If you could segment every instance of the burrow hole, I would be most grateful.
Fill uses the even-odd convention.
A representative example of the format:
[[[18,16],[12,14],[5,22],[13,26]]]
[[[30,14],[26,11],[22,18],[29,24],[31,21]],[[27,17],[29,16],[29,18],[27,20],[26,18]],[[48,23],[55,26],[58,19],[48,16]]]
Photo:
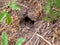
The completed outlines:
[[[24,19],[25,22],[32,22],[30,23],[34,24],[34,20],[33,22],[27,15]]]
[[[29,26],[30,27],[34,26],[34,21],[33,21],[27,16],[22,20],[21,25]]]

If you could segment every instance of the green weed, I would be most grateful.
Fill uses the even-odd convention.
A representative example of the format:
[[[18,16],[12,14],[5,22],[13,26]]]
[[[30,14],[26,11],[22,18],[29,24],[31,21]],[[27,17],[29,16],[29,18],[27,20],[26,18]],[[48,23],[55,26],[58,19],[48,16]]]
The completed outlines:
[[[9,11],[2,11],[4,12],[0,13],[0,22],[2,23],[5,18],[6,20],[6,24],[10,24],[12,21],[11,15],[7,12]],[[8,5],[12,10],[20,10],[20,7],[18,6],[13,2],[9,2]]]
[[[2,32],[2,45],[8,45],[8,37],[6,33],[7,32]],[[15,45],[22,45],[23,41],[24,43],[26,39],[21,37],[22,38],[20,38],[17,40]]]
[[[60,18],[60,0],[46,0],[46,5],[44,6],[44,10],[47,15],[47,17],[43,18],[44,20],[48,21],[52,21],[56,19],[56,18]],[[53,8],[57,9],[55,12],[53,9]],[[48,16],[49,16],[49,17],[48,18]]]

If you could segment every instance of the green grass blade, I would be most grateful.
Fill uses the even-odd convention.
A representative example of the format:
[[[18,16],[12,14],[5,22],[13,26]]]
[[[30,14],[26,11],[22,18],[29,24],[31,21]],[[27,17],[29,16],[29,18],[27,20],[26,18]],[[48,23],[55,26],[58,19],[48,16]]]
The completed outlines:
[[[52,19],[50,20],[54,20],[55,19],[57,15],[51,10],[50,11],[50,15],[48,16]]]
[[[49,5],[51,5],[51,0],[46,0],[46,3]]]
[[[46,5],[44,9],[46,14],[49,14],[51,9],[51,6],[47,5]]]
[[[12,19],[10,15],[7,15],[6,18],[6,23],[9,24],[11,23]]]
[[[17,40],[16,45],[22,45],[23,41],[24,43],[26,39],[25,38],[21,38]]]
[[[14,10],[20,10],[20,7],[15,4],[14,2],[11,2],[8,4],[11,9]]]
[[[54,4],[54,6],[60,9],[60,0],[53,0]]]
[[[44,9],[47,15],[48,13],[49,15],[51,8],[51,0],[46,0],[46,4],[44,8]]]
[[[5,17],[6,17],[8,13],[9,12],[5,11],[1,13],[0,14],[0,22],[2,22]]]
[[[2,45],[8,45],[8,38],[6,32],[2,32]]]
[[[44,17],[43,20],[47,21],[51,21],[51,19],[47,17]]]

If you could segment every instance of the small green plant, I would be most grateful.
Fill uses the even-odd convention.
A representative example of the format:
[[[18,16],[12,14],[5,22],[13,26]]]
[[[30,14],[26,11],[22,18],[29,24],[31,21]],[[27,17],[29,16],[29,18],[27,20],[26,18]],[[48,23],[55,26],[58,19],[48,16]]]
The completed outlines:
[[[46,0],[46,4],[44,8],[44,10],[47,15],[47,17],[43,18],[45,21],[52,21],[56,19],[56,18],[60,18],[60,0]],[[55,12],[53,9],[54,7],[56,10]]]
[[[2,11],[4,12],[0,13],[0,22],[1,22],[5,21],[3,20],[6,19],[6,24],[10,24],[12,20],[12,19],[9,13],[7,12],[9,11]],[[12,10],[20,10],[20,7],[15,4],[15,2],[9,2],[8,5]]]
[[[5,31],[4,33],[3,31],[2,36],[2,45],[8,45],[8,37]]]
[[[6,33],[7,32],[2,32],[2,45],[8,45],[8,37]],[[23,41],[24,43],[26,39],[24,38],[19,38],[16,42],[16,44],[14,45],[22,45]]]
[[[20,10],[20,7],[15,4],[15,2],[9,2],[8,5],[12,10]]]
[[[0,13],[0,22],[2,22],[6,17],[6,23],[9,24],[10,24],[12,19],[11,18],[8,12],[9,11],[2,11],[4,12]]]
[[[15,45],[22,45],[22,42],[25,42],[26,39],[25,38],[22,38],[18,39]]]

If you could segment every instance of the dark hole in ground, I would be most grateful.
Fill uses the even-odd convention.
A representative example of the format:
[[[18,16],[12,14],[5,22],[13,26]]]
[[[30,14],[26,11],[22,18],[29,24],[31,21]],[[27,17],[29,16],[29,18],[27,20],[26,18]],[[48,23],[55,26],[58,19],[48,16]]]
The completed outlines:
[[[26,26],[30,28],[33,28],[34,26],[34,21],[33,21],[27,16],[21,21],[20,26],[22,27],[26,27]]]
[[[54,19],[52,23],[54,24],[59,20],[56,19],[55,21]]]
[[[25,22],[29,22],[29,21],[33,24],[34,24],[34,20],[33,22],[30,18],[29,19],[27,15],[24,19]]]

